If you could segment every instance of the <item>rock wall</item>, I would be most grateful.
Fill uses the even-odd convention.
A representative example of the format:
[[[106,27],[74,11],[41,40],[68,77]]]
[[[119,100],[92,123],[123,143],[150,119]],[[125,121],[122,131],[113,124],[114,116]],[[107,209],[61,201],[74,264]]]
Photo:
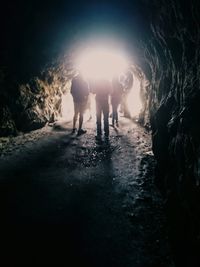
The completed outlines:
[[[70,87],[70,81],[73,76],[73,71],[65,57],[61,60],[57,60],[44,68],[44,70],[39,73],[37,77],[31,78],[28,82],[18,81],[14,81],[13,77],[10,77],[2,72],[0,86],[0,97],[1,101],[0,108],[0,136],[13,135],[17,134],[18,131],[28,131],[40,128],[48,122],[53,122],[61,116],[61,107],[62,95],[68,91]]]
[[[147,1],[147,5],[151,11],[151,15],[149,16],[151,37],[144,45],[144,57],[148,66],[151,85],[148,98],[150,118],[152,130],[153,151],[157,161],[156,182],[166,199],[166,210],[168,215],[170,230],[170,238],[176,260],[177,266],[200,266],[200,194],[200,126],[199,122],[200,106],[200,34],[199,5],[197,1],[157,1],[155,0],[151,2]]]

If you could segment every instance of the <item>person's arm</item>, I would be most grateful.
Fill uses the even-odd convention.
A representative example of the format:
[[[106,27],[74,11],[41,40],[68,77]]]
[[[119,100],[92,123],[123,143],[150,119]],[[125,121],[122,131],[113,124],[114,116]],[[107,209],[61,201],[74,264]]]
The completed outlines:
[[[114,90],[111,82],[108,82],[109,94],[110,95],[112,95],[113,91]]]
[[[88,96],[90,92],[89,85],[86,81],[86,85],[87,91],[86,89],[87,95]]]
[[[70,92],[73,97],[74,94],[74,80],[72,80]]]

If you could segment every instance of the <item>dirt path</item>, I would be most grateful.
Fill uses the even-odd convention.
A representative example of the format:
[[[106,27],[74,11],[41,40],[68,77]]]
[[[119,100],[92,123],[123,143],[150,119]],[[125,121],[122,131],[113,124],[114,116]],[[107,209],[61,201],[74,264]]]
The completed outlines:
[[[1,142],[0,187],[1,231],[1,244],[4,248],[1,252],[0,260],[13,265],[17,263],[36,266],[40,264],[52,265],[100,267],[164,267],[173,266],[170,256],[165,227],[165,220],[162,210],[162,201],[152,182],[154,161],[151,151],[150,136],[141,127],[123,118],[118,129],[111,128],[111,134],[109,143],[96,143],[94,137],[94,122],[86,122],[87,134],[79,137],[70,134],[70,124],[60,124],[53,128],[47,127],[42,130]]]

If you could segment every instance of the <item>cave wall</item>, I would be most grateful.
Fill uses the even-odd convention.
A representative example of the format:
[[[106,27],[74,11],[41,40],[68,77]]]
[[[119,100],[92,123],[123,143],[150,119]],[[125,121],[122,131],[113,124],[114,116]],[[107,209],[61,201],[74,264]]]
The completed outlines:
[[[153,151],[157,161],[156,178],[156,182],[166,200],[166,210],[168,215],[170,230],[170,239],[175,255],[177,266],[200,266],[200,194],[200,126],[199,122],[200,106],[200,27],[200,22],[199,18],[200,10],[199,5],[197,1],[158,1],[154,0],[151,3],[147,1],[152,14],[149,17],[151,35],[149,39],[144,41],[144,56],[149,72],[147,72],[151,83],[149,91],[148,102],[152,132]]]
[[[31,78],[27,81],[19,80],[14,80],[14,78],[8,74],[2,71],[2,74],[0,78],[0,118],[0,136],[15,135],[20,131],[26,132],[43,127],[48,122],[53,122],[61,116],[61,107],[62,95],[68,91],[70,87],[70,81],[74,74],[73,70],[71,67],[70,60],[67,60],[63,55],[62,60],[59,58],[53,61],[48,65],[44,67],[44,70],[40,71],[37,76]]]

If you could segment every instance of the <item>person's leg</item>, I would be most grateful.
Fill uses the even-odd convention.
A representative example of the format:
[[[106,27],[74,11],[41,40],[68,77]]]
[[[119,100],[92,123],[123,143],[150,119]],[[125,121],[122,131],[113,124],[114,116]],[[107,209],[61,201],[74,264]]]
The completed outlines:
[[[82,128],[83,120],[83,113],[81,111],[79,114],[79,130],[83,129]]]
[[[104,123],[104,132],[106,137],[110,136],[109,135],[109,105],[108,103],[104,103],[103,107]]]
[[[96,102],[96,118],[97,132],[97,136],[101,136],[102,135],[101,124],[101,112],[102,114],[101,102],[100,104],[97,100]]]
[[[115,116],[117,127],[118,125],[118,112],[119,104],[116,104],[116,112]]]
[[[112,124],[114,127],[115,115],[115,110],[114,103],[112,103]]]
[[[73,130],[74,132],[76,128],[76,124],[78,116],[78,106],[76,102],[74,102],[74,110],[73,123]]]
[[[89,120],[93,119],[92,118],[92,106],[91,108],[92,103],[90,102],[92,102],[92,98],[91,93],[88,98],[87,105],[89,113]]]
[[[114,126],[115,122],[117,122],[118,118],[117,117],[117,104],[115,103],[113,103],[113,112],[112,123]]]
[[[125,110],[125,94],[123,94],[121,102],[121,107],[120,105],[121,110],[121,114],[122,112],[124,116]]]
[[[78,135],[81,135],[86,133],[87,131],[82,129],[83,122],[83,118],[86,106],[87,103],[80,103],[79,108],[79,124]]]

